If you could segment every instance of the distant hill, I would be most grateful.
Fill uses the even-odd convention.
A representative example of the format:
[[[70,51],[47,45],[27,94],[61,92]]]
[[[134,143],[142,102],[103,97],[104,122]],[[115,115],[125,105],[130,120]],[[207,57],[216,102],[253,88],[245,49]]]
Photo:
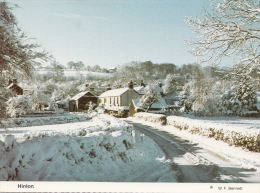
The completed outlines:
[[[64,75],[67,77],[74,77],[76,78],[80,76],[80,75],[87,76],[94,76],[109,77],[113,77],[113,73],[106,73],[96,72],[92,72],[85,70],[80,70],[68,69],[64,69]],[[37,73],[41,75],[48,74],[50,70],[44,69],[40,69],[42,70],[37,70]]]

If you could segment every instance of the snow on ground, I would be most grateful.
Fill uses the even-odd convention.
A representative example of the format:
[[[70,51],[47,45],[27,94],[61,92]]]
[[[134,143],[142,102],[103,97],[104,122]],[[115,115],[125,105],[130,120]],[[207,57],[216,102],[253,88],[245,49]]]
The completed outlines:
[[[59,124],[54,124],[52,119],[52,125],[41,125],[45,122],[41,122],[36,126],[31,126],[33,120],[27,121],[17,127],[8,128],[9,135],[1,128],[0,133],[0,180],[19,181],[85,181],[108,182],[155,181],[162,182],[169,181],[173,182],[176,181],[176,173],[171,170],[170,161],[164,159],[164,155],[159,147],[150,139],[145,137],[139,133],[135,133],[130,125],[119,119],[105,114],[100,114],[92,119],[86,120],[81,119],[81,122],[67,123],[66,119],[62,119],[67,124],[61,124],[61,119],[57,119]],[[27,122],[30,126],[26,126]],[[39,118],[34,119],[39,121]]]
[[[247,169],[252,169],[257,170],[260,174],[260,153],[256,152],[249,151],[239,147],[231,146],[226,143],[222,141],[218,141],[212,138],[208,138],[204,136],[196,134],[192,134],[186,130],[180,130],[171,125],[165,125],[153,123],[134,118],[128,118],[128,119],[148,125],[149,125],[157,129],[162,130],[187,140],[197,145],[210,151],[215,153],[221,157],[231,161]],[[192,126],[196,126],[214,128],[219,128],[232,131],[236,131],[242,133],[247,133],[251,134],[256,135],[260,134],[260,118],[252,118],[230,117],[203,117],[185,116],[187,117],[179,116],[172,116],[171,119],[173,119],[179,123],[183,123]]]
[[[112,182],[150,182],[154,181],[161,182],[177,182],[177,173],[171,169],[171,160],[165,160],[163,153],[154,141],[136,131],[128,124],[122,120],[109,115],[101,114],[97,115],[92,118],[85,115],[76,114],[76,115],[69,114],[58,117],[30,118],[19,119],[11,121],[8,130],[8,135],[5,130],[0,128],[0,180],[29,181],[79,181]],[[226,143],[209,138],[200,135],[192,134],[185,130],[180,130],[172,126],[167,126],[140,120],[135,118],[128,118],[128,119],[150,125],[158,129],[163,130],[187,140],[218,155],[223,158],[228,159],[247,169],[255,168],[260,173],[260,153],[252,152],[246,150],[238,147],[230,146]],[[228,117],[215,118],[175,117],[179,122],[183,121],[188,124],[205,125],[246,132],[258,132],[260,123],[259,119],[249,118],[232,118]],[[67,123],[69,119],[72,123]]]

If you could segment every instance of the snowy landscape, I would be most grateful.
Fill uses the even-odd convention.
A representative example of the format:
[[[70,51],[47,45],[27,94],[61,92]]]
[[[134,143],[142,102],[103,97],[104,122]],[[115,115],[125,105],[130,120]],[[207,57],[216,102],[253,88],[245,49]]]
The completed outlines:
[[[18,190],[23,182],[80,182],[84,183],[101,182],[176,184],[187,183],[192,184],[206,183],[212,191],[214,184],[230,184],[230,190],[242,190],[239,184],[259,185],[260,181],[260,31],[258,27],[260,20],[259,0],[149,1],[85,1],[28,1],[8,0],[0,3],[0,183],[18,183]],[[23,32],[23,27],[30,32],[38,38],[32,37]],[[37,39],[45,46],[33,42]]]
[[[138,131],[130,124],[125,122],[133,121],[142,123],[180,137],[203,148],[211,151],[223,158],[245,169],[245,173],[252,171],[256,172],[259,177],[260,171],[260,152],[251,152],[243,148],[231,146],[223,142],[210,138],[196,134],[192,134],[185,130],[180,130],[172,126],[149,122],[136,118],[119,119],[112,116],[101,113],[95,113],[90,117],[85,114],[68,114],[61,117],[59,123],[57,119],[49,125],[45,125],[43,118],[27,118],[26,124],[21,124],[7,128],[7,132],[1,131],[1,150],[0,154],[1,164],[1,181],[71,181],[104,182],[178,182],[178,169],[172,170],[172,164],[176,158],[166,159],[164,153],[153,140]],[[184,122],[189,125],[196,125],[213,127],[213,125],[229,130],[234,130],[247,133],[248,132],[260,135],[259,128],[260,123],[259,119],[253,119],[233,118],[222,120],[223,118],[200,119],[185,117],[171,117],[179,122]],[[227,182],[232,183],[243,182],[243,180],[231,175],[220,172],[216,177],[215,182]],[[188,152],[182,156],[191,163],[195,161],[188,157]],[[258,183],[260,178],[250,178],[251,182]],[[73,122],[67,123],[68,118]]]
[[[123,121],[108,115],[102,114],[88,121],[82,121],[78,122],[48,125],[42,125],[38,120],[34,121],[40,126],[20,127],[8,128],[9,135],[2,131],[1,140],[1,180],[42,181],[84,181],[111,182],[154,181],[165,181],[176,182],[175,177],[176,173],[170,170],[170,160],[165,160],[164,155],[158,146],[150,138],[142,138],[141,133],[135,132],[131,126]],[[142,177],[147,169],[149,174],[144,178]],[[156,168],[151,173],[150,168]],[[84,119],[84,115],[79,116]]]

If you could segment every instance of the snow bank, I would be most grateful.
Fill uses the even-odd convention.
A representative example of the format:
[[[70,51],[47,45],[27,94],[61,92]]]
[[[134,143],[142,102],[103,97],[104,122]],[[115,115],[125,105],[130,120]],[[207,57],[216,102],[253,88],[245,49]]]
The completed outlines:
[[[145,113],[136,113],[134,116],[134,117],[142,120],[151,122],[153,123],[157,123],[166,124],[166,116],[164,115],[159,114]]]
[[[256,118],[248,118],[246,119],[242,118],[230,117],[202,118],[190,117],[168,116],[167,119],[167,124],[172,125],[181,130],[186,130],[193,134],[197,134],[218,140],[223,141],[227,143],[231,146],[232,145],[245,148],[251,151],[260,152],[260,120]]]
[[[162,177],[160,181],[164,181],[163,174],[172,173],[170,164],[162,161],[163,154],[158,146],[148,138],[144,140],[144,136],[135,135],[132,126],[121,120],[105,114],[101,114],[88,121],[73,123],[38,126],[24,127],[8,128],[10,134],[2,134],[0,138],[0,180],[17,181],[90,181],[141,181],[145,178],[137,177],[143,169],[148,171],[152,168],[156,168],[151,177],[156,180]],[[166,180],[176,181],[175,178]]]
[[[135,158],[130,153],[134,146],[134,140],[131,134],[131,128],[126,123],[117,121],[111,117],[103,115],[93,120],[97,123],[96,126],[85,124],[70,125],[70,129],[65,129],[49,131],[41,131],[37,130],[24,133],[17,135],[2,135],[3,143],[1,143],[1,162],[2,162],[0,170],[1,170],[0,180],[45,180],[56,179],[58,176],[53,177],[56,169],[64,168],[59,166],[60,164],[64,164],[68,165],[71,172],[74,165],[79,165],[91,167],[91,164],[95,163],[102,164],[112,163],[116,161],[128,162]],[[59,176],[58,178],[62,180],[66,180],[66,176]],[[46,171],[41,172],[42,168]],[[15,137],[16,139],[16,143],[14,143]],[[33,176],[30,171],[33,171]],[[41,176],[37,174],[42,173]]]

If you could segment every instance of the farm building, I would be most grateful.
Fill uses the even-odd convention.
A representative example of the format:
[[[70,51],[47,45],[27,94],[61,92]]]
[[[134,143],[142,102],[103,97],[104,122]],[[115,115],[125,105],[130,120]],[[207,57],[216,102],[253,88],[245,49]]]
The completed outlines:
[[[90,103],[98,104],[98,97],[91,93],[92,92],[86,91],[85,92],[81,92],[76,95],[70,99],[69,104],[69,111],[72,112],[81,112],[87,110],[89,106],[87,105]]]
[[[18,85],[17,80],[18,79],[13,79],[13,81],[10,81],[9,85],[6,87],[16,93],[18,95],[23,95],[23,89]]]
[[[152,104],[152,105],[149,110],[150,113],[163,113],[161,114],[165,113],[166,110],[169,110],[169,106],[166,103],[164,99],[159,99],[161,100],[156,103]],[[140,112],[145,112],[147,108],[145,107],[143,107],[139,106],[139,103],[140,99],[133,99],[130,106],[129,113],[130,116],[134,116],[135,113]]]

